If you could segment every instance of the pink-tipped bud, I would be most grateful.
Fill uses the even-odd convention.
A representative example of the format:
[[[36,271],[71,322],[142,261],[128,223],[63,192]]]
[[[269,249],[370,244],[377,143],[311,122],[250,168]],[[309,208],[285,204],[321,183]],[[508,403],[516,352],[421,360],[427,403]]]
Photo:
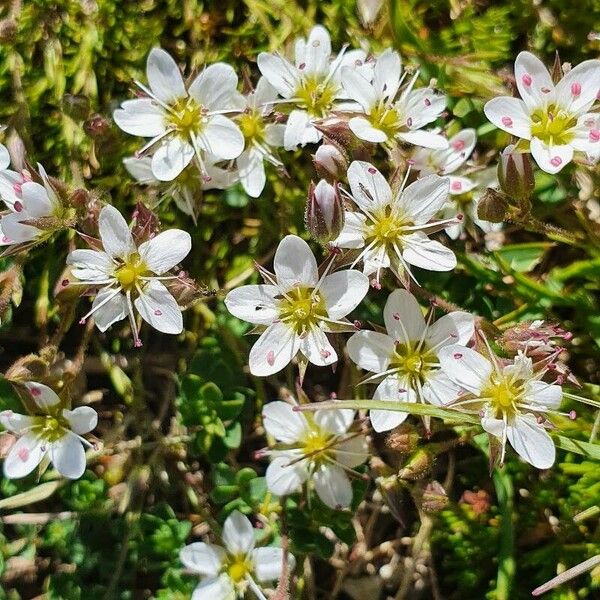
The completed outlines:
[[[317,150],[313,157],[313,164],[319,176],[331,181],[338,181],[344,177],[348,166],[348,162],[346,158],[338,148],[332,144],[323,144]]]
[[[337,238],[343,229],[345,216],[343,203],[337,185],[332,185],[322,179],[316,186],[311,182],[306,206],[305,217],[306,226],[312,237],[317,241],[323,244],[329,243]]]
[[[498,165],[498,180],[502,191],[510,197],[518,201],[523,201],[529,199],[533,191],[535,183],[530,159],[528,154],[516,152],[513,145],[509,145],[502,153]]]

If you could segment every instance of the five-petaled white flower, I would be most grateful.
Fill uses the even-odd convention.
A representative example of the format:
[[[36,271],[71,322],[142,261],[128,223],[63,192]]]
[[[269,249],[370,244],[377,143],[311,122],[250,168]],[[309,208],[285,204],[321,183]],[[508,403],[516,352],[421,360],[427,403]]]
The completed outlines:
[[[477,412],[481,417],[481,424],[485,431],[499,439],[501,443],[500,463],[504,462],[505,449],[507,440],[522,458],[537,468],[544,469],[551,467],[555,459],[555,446],[545,427],[550,425],[544,417],[559,408],[562,397],[561,386],[540,381],[548,369],[534,372],[531,358],[520,352],[515,359],[507,364],[489,351],[489,359],[472,349],[459,345],[444,347],[439,353],[440,364],[448,377],[463,390],[462,395],[447,406]]]
[[[282,576],[284,556],[282,549],[278,547],[255,547],[255,539],[254,530],[248,518],[238,511],[234,511],[229,515],[224,524],[222,536],[224,547],[214,544],[196,542],[186,546],[180,552],[180,559],[186,568],[203,578],[193,592],[191,600],[232,600],[243,597],[249,588],[261,600],[267,600],[257,583],[266,583],[278,580]],[[289,572],[293,570],[295,563],[293,555],[287,554]]]
[[[24,477],[31,473],[44,459],[49,458],[58,472],[63,476],[72,479],[79,479],[84,472],[86,464],[84,445],[92,445],[80,436],[93,430],[97,424],[97,413],[93,408],[86,406],[78,407],[72,410],[64,408],[59,397],[51,388],[39,383],[28,382],[23,384],[27,389],[37,408],[41,414],[27,415],[6,411],[0,412],[0,424],[7,430],[16,434],[20,437],[10,450],[4,462],[4,476],[13,479]]]
[[[295,412],[291,403],[280,401],[267,403],[262,411],[265,430],[278,442],[274,449],[263,452],[273,457],[266,473],[266,479],[269,490],[280,497],[299,491],[304,483],[311,482],[320,499],[328,506],[335,509],[349,507],[353,497],[352,487],[347,472],[357,474],[351,469],[364,463],[368,456],[368,447],[365,436],[359,432],[348,432],[354,420],[355,412],[347,409],[321,410],[313,413]]]
[[[64,212],[62,203],[50,184],[46,173],[42,166],[38,164],[38,170],[43,182],[43,185],[32,180],[31,174],[27,171],[18,172],[7,168],[0,170],[0,198],[11,211],[0,219],[0,246],[6,246],[18,244],[25,244],[42,240],[48,235],[49,231],[39,228],[32,224],[36,221],[54,217],[61,218]]]
[[[258,376],[271,375],[281,370],[300,352],[306,361],[321,366],[329,365],[337,361],[337,354],[327,337],[326,332],[351,331],[355,327],[343,318],[357,306],[367,293],[369,285],[368,278],[357,270],[344,270],[326,274],[333,263],[331,259],[323,275],[319,277],[317,262],[307,243],[297,236],[288,235],[280,243],[274,256],[274,275],[261,268],[261,273],[268,284],[262,285],[248,285],[232,290],[225,299],[226,306],[234,316],[263,328],[261,336],[250,351],[249,364],[251,373]]]
[[[163,232],[136,247],[129,227],[117,209],[111,206],[104,206],[99,217],[99,231],[103,250],[79,249],[70,253],[66,262],[73,266],[72,274],[84,284],[91,286],[103,286],[97,294],[90,311],[82,318],[81,322],[93,315],[98,328],[103,331],[119,320],[129,317],[136,347],[141,345],[134,310],[134,305],[141,317],[154,328],[164,333],[177,334],[184,328],[181,310],[174,298],[162,281],[177,278],[168,274],[191,250],[191,237],[186,231],[174,229]]]
[[[376,374],[367,378],[364,382],[383,379],[375,391],[374,399],[395,402],[427,402],[438,405],[444,404],[456,398],[460,389],[442,372],[438,358],[439,351],[447,345],[468,343],[474,332],[474,318],[469,313],[458,311],[447,314],[432,324],[430,320],[425,320],[416,298],[405,290],[395,290],[389,297],[384,308],[384,318],[387,334],[374,331],[359,331],[349,339],[347,347],[350,358],[360,367]],[[408,413],[380,410],[370,410],[370,418],[374,430],[378,432],[387,431],[401,424],[407,417]]]
[[[580,64],[567,73],[555,86],[547,69],[537,57],[528,52],[520,52],[515,62],[515,80],[521,98],[505,97],[494,98],[485,105],[484,110],[487,117],[494,125],[515,136],[529,141],[530,151],[540,168],[549,173],[557,173],[572,160],[574,151],[580,151],[593,156],[600,145],[600,129],[595,127],[597,114],[588,112],[597,99],[600,92],[600,60],[588,60]]]
[[[264,160],[278,167],[282,166],[281,161],[273,154],[273,148],[283,146],[285,124],[268,122],[267,119],[273,109],[273,102],[277,97],[277,92],[265,78],[261,77],[254,91],[245,96],[246,107],[245,112],[240,115],[237,121],[244,137],[245,143],[244,151],[236,160],[240,181],[246,193],[252,197],[258,197],[263,190],[266,182],[266,175],[264,165]]]
[[[401,280],[406,272],[412,278],[409,264],[433,271],[450,271],[456,266],[456,258],[453,252],[438,241],[429,239],[427,234],[447,227],[460,221],[461,216],[439,221],[430,221],[448,200],[449,180],[445,177],[430,175],[418,180],[394,193],[381,173],[370,163],[354,160],[348,170],[348,180],[352,194],[350,198],[358,207],[359,211],[346,211],[344,228],[333,244],[341,248],[362,249],[352,266],[362,260],[364,265],[364,273],[368,275],[375,273],[378,283],[381,269],[390,268]]]
[[[257,62],[261,73],[285,100],[296,107],[289,115],[284,134],[284,146],[286,150],[293,150],[299,145],[320,142],[322,133],[315,127],[315,123],[333,114],[335,101],[345,98],[340,78],[342,66],[350,69],[365,68],[370,72],[370,67],[365,64],[366,53],[362,50],[342,51],[332,60],[331,39],[326,29],[317,24],[311,31],[307,39],[298,39],[295,44],[295,65],[277,53],[260,53]]]
[[[237,76],[230,64],[218,63],[207,66],[187,87],[176,63],[170,55],[162,49],[154,48],[148,56],[146,71],[149,87],[135,82],[148,96],[123,102],[122,107],[114,112],[114,120],[121,129],[132,135],[152,138],[137,154],[153,149],[152,170],[156,178],[163,181],[171,181],[196,157],[202,174],[207,154],[225,160],[237,158],[243,150],[244,138],[238,126],[225,115],[237,112],[243,108],[243,99],[237,90]]]
[[[441,116],[446,106],[446,98],[427,87],[414,89],[414,85],[418,76],[418,71],[401,91],[399,91],[405,76],[402,72],[400,54],[391,50],[386,50],[378,57],[373,70],[372,81],[361,72],[347,68],[342,68],[342,83],[347,96],[356,103],[356,107],[347,107],[354,112],[361,112],[365,116],[354,116],[349,121],[349,127],[357,137],[368,142],[379,143],[399,141],[429,148],[445,148],[449,145],[447,139],[436,133],[421,129]]]

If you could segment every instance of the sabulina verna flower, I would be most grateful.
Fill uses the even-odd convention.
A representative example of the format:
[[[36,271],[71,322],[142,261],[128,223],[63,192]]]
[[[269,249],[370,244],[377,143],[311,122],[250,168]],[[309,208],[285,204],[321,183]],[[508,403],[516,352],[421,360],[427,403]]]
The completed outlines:
[[[248,589],[260,600],[267,600],[259,585],[276,581],[282,576],[284,556],[281,547],[255,547],[256,543],[254,529],[249,519],[236,509],[226,518],[223,528],[222,537],[224,546],[201,542],[193,542],[180,550],[180,560],[188,570],[200,576],[201,580],[192,594],[192,600],[233,600],[244,597]],[[292,571],[295,565],[294,555],[288,554],[286,558],[288,562],[288,571]]]
[[[354,160],[348,170],[348,179],[351,191],[349,198],[359,210],[346,211],[344,230],[333,243],[337,247],[360,250],[352,266],[363,260],[364,273],[368,275],[375,273],[375,285],[379,285],[380,272],[388,267],[404,282],[412,275],[409,264],[433,271],[450,271],[456,266],[456,258],[453,252],[438,241],[429,239],[428,233],[443,229],[461,221],[462,215],[439,221],[431,221],[448,200],[449,180],[437,175],[429,175],[405,187],[406,178],[399,191],[393,192],[383,175],[370,163]]]
[[[343,270],[328,274],[333,264],[333,255],[320,277],[316,260],[307,243],[297,236],[288,235],[280,243],[276,251],[274,261],[274,275],[260,266],[260,272],[267,283],[263,285],[248,285],[232,290],[225,299],[226,306],[234,316],[258,326],[261,335],[250,351],[249,364],[251,373],[258,376],[266,376],[281,371],[299,352],[301,365],[305,367],[307,362],[322,366],[329,365],[337,361],[337,354],[327,337],[328,332],[349,331],[356,329],[344,317],[358,305],[367,293],[369,287],[368,278],[357,270]]]
[[[449,142],[440,134],[422,129],[440,117],[446,106],[446,97],[436,93],[429,87],[414,88],[419,72],[414,74],[409,82],[401,89],[406,73],[402,74],[401,59],[397,52],[387,49],[377,58],[372,74],[358,71],[346,67],[342,68],[342,81],[346,96],[355,103],[342,108],[361,115],[350,118],[348,125],[357,137],[368,142],[393,144],[404,142],[428,148],[446,148]]]
[[[266,472],[267,486],[272,493],[282,496],[297,492],[307,482],[312,486],[323,503],[331,508],[338,509],[350,506],[353,495],[352,488],[348,473],[358,475],[352,469],[364,463],[368,456],[368,448],[365,436],[361,433],[349,431],[354,421],[355,412],[347,409],[324,410],[312,412],[294,412],[295,402],[292,398],[290,403],[281,401],[269,402],[263,409],[263,420],[265,429],[277,442],[273,449],[261,452],[271,456],[272,460]]]
[[[141,346],[134,307],[142,318],[158,331],[171,334],[179,334],[183,329],[183,321],[180,307],[163,282],[177,278],[168,272],[187,256],[191,248],[191,237],[186,231],[174,229],[163,232],[136,247],[132,234],[125,220],[116,208],[105,205],[100,214],[98,223],[102,250],[84,249],[75,250],[69,254],[66,262],[72,266],[72,274],[83,284],[93,287],[100,287],[89,312],[82,318],[81,323],[92,315],[99,330],[104,331],[114,323],[128,317],[136,346]]]
[[[311,182],[309,190],[305,214],[305,221],[308,231],[315,240],[323,244],[325,244],[337,238],[343,229],[344,221],[344,205],[339,192],[338,184],[331,185],[325,180],[320,180],[316,186]]]
[[[204,164],[207,154],[225,160],[238,158],[244,148],[244,138],[239,128],[228,116],[243,110],[244,104],[243,98],[237,91],[237,76],[230,64],[216,63],[205,67],[188,86],[184,81],[178,66],[171,56],[161,48],[153,48],[148,56],[146,73],[149,86],[135,82],[147,96],[126,101],[112,114],[116,124],[126,133],[151,139],[137,154],[152,152],[152,170],[156,178],[163,181],[172,181],[195,158],[200,171],[204,172]]]
[[[378,400],[405,402],[426,402],[437,405],[441,405],[454,399],[460,390],[441,370],[437,354],[446,346],[456,344],[467,344],[474,332],[474,317],[468,313],[460,311],[451,312],[432,323],[433,310],[426,321],[416,299],[407,290],[394,290],[387,299],[383,314],[387,333],[366,330],[355,333],[348,341],[347,347],[350,358],[360,367],[375,374],[367,378],[363,382],[380,381],[373,397]],[[403,422],[409,414],[397,411],[370,410],[370,419],[374,429],[378,432],[391,430]]]
[[[507,440],[523,459],[537,468],[544,469],[551,467],[555,459],[555,446],[547,430],[551,425],[546,416],[558,410],[563,394],[560,386],[541,381],[549,369],[543,368],[534,372],[532,360],[521,352],[511,361],[500,360],[488,347],[488,358],[472,349],[459,345],[452,345],[439,350],[439,359],[443,370],[450,380],[463,390],[462,395],[446,406],[479,414],[484,430],[499,440],[501,446],[500,463],[504,462],[505,450]]]
[[[516,137],[528,141],[531,154],[541,169],[549,173],[557,173],[572,160],[574,150],[593,155],[600,144],[600,129],[592,127],[596,122],[596,114],[589,111],[597,100],[600,89],[600,60],[587,60],[570,70],[555,86],[547,69],[537,57],[528,52],[520,52],[515,62],[515,80],[521,98],[499,97],[488,101],[484,108],[485,115],[494,125]]]
[[[92,407],[84,406],[69,410],[64,405],[56,393],[49,387],[39,383],[27,382],[23,384],[31,398],[36,408],[35,414],[25,415],[8,410],[0,413],[0,424],[7,430],[20,437],[10,450],[4,461],[4,475],[9,479],[22,478],[31,473],[47,457],[62,476],[72,479],[79,479],[84,474],[86,462],[84,446],[92,445],[81,436],[93,430],[97,424],[97,413]]]

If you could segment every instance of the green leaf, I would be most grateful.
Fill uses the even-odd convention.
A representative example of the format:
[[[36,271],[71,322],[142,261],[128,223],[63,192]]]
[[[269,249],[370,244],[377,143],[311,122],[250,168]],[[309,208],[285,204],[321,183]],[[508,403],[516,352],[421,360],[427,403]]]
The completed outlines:
[[[557,446],[562,449],[582,455],[596,460],[600,460],[600,444],[596,444],[573,439],[560,435],[554,435],[553,437]]]
[[[61,479],[59,480],[43,483],[31,489],[11,497],[0,500],[0,509],[4,509],[11,510],[45,500],[52,496],[56,491],[66,483],[66,480]]]
[[[545,252],[555,244],[548,242],[538,242],[536,243],[530,243],[506,245],[495,252],[495,256],[500,256],[505,263],[513,270],[517,272],[530,272],[541,260]]]

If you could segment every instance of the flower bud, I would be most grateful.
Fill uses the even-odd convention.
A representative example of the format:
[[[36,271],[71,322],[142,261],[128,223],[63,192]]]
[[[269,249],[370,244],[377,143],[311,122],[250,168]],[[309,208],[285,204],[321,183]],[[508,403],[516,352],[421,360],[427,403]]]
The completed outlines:
[[[449,501],[447,494],[442,485],[437,481],[433,480],[427,484],[423,492],[423,495],[421,501],[422,509],[427,512],[438,512],[444,509],[448,505]]]
[[[348,166],[346,158],[338,148],[332,144],[322,144],[317,150],[313,158],[313,163],[318,174],[323,178],[334,181],[338,181],[344,176]]]
[[[409,454],[416,450],[420,439],[420,437],[414,427],[406,423],[398,427],[389,434],[386,440],[386,445],[391,448],[403,454]]]
[[[488,188],[477,204],[477,215],[479,219],[494,223],[499,223],[504,221],[507,214],[508,204],[504,196],[492,188]]]
[[[315,186],[311,181],[305,215],[305,220],[307,228],[314,239],[323,244],[330,242],[338,237],[344,225],[344,207],[337,185],[331,185],[324,180],[322,180]]]
[[[425,449],[419,449],[414,452],[404,466],[398,473],[398,478],[405,480],[414,481],[423,478],[431,469],[433,464],[434,458],[430,452]]]
[[[101,115],[95,114],[87,120],[84,124],[84,130],[87,135],[92,138],[100,138],[104,136],[108,131],[110,127],[109,121]]]
[[[535,183],[531,163],[528,154],[516,152],[513,144],[506,147],[500,156],[500,160],[498,164],[498,180],[501,188],[504,193],[520,202],[524,201],[529,199],[533,191]]]

